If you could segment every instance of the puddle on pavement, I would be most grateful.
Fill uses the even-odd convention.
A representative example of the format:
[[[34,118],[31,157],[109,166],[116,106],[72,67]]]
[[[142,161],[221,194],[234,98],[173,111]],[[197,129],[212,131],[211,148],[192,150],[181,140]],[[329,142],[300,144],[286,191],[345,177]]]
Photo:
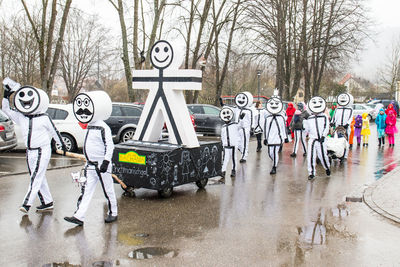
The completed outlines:
[[[62,263],[51,263],[45,264],[41,267],[80,267],[83,265],[77,265],[71,264],[68,262],[64,262]],[[93,262],[91,266],[96,267],[112,267],[113,265],[113,263],[109,261],[95,261],[97,262]]]
[[[67,262],[62,262],[64,263],[51,263],[45,264],[41,267],[81,267],[81,265],[77,265],[71,264]]]
[[[145,233],[138,233],[133,236],[137,237],[149,237],[149,234]]]
[[[317,217],[305,226],[301,227],[296,227],[299,235],[298,241],[298,245],[300,248],[307,249],[311,248],[315,245],[324,245],[327,241],[327,234],[335,235],[341,238],[355,238],[355,235],[349,232],[346,227],[342,220],[350,215],[350,213],[346,205],[347,204],[339,204],[335,207],[330,209],[330,215],[326,214],[325,209],[321,208],[318,213]]]
[[[150,259],[156,257],[161,257],[172,258],[177,256],[178,254],[176,250],[166,249],[168,248],[154,247],[147,247],[138,249],[131,251],[128,255],[130,258],[139,260],[146,259]]]
[[[94,267],[112,267],[113,265],[113,263],[109,261],[99,261],[95,262],[91,265]]]

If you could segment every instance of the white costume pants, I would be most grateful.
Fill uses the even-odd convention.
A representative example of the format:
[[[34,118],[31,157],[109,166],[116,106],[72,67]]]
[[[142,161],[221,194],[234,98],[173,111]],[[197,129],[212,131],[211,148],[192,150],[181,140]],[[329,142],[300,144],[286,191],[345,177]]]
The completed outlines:
[[[319,158],[322,165],[325,169],[326,170],[330,168],[330,165],[325,142],[321,143],[316,139],[309,139],[308,146],[308,152],[307,156],[308,166],[308,171],[309,175],[315,175],[316,158],[318,157]]]
[[[47,204],[53,201],[45,175],[51,155],[51,146],[49,145],[40,148],[34,149],[27,149],[26,156],[27,154],[27,162],[28,168],[30,175],[30,183],[27,194],[25,196],[24,201],[22,205],[31,206],[37,194],[42,204]]]
[[[225,172],[228,164],[231,158],[232,160],[232,170],[236,171],[236,147],[234,146],[230,147],[224,147],[224,159],[222,167],[222,172]]]
[[[246,160],[248,155],[249,147],[250,133],[250,129],[244,128],[240,128],[239,126],[239,141],[238,148],[242,155],[241,159],[242,159]]]
[[[268,145],[268,152],[269,156],[273,162],[273,167],[277,167],[279,159],[279,155],[280,145]]]
[[[303,150],[304,154],[305,153],[307,152],[306,145],[306,135],[305,131],[301,130],[295,130],[294,133],[295,141],[293,149],[293,153],[297,154],[298,148],[300,143],[301,143]]]
[[[78,208],[74,215],[74,217],[82,221],[85,219],[85,214],[89,206],[89,204],[95,191],[96,186],[99,181],[102,187],[105,196],[107,200],[108,208],[108,214],[111,214],[113,216],[117,216],[117,203],[115,194],[114,189],[113,179],[110,173],[111,171],[111,165],[108,169],[108,172],[104,173],[96,172],[94,165],[86,166],[86,173],[87,181],[85,187],[83,191],[81,202],[78,204]]]

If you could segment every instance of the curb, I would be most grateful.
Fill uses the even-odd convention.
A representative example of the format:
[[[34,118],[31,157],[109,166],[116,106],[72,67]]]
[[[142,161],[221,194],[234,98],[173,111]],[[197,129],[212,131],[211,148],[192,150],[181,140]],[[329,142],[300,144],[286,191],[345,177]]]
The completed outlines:
[[[373,198],[374,190],[379,186],[390,180],[391,177],[399,173],[400,171],[400,167],[397,167],[389,173],[371,185],[366,189],[364,190],[363,195],[363,202],[372,210],[387,219],[393,222],[398,223],[400,224],[400,217],[397,216],[388,212],[381,207],[377,205]]]

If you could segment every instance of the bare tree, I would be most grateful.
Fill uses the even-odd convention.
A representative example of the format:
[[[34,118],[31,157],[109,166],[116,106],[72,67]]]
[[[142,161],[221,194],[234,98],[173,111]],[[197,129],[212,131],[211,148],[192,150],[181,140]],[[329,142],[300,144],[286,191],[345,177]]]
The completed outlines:
[[[49,93],[51,91],[58,66],[58,62],[60,55],[67,20],[72,0],[65,0],[65,4],[57,3],[57,0],[52,0],[49,8],[49,0],[45,0],[41,1],[42,5],[40,8],[41,18],[41,22],[35,21],[32,12],[26,4],[25,0],[20,0],[23,6],[28,19],[32,27],[37,44],[38,42],[39,51],[41,83],[42,89]],[[56,17],[58,12],[62,14],[61,18]],[[48,14],[51,17],[48,19]],[[59,25],[57,28],[57,21]]]
[[[379,74],[379,81],[382,87],[387,91],[393,94],[396,90],[397,83],[400,79],[400,36],[398,38],[392,41],[391,49],[390,54],[386,55],[385,63],[379,69],[378,76]]]
[[[81,90],[85,80],[89,75],[93,73],[92,67],[100,60],[99,47],[105,47],[107,31],[102,27],[100,25],[96,17],[91,17],[83,16],[82,12],[76,11],[71,14],[71,19],[66,29],[65,38],[61,55],[61,71],[68,93],[69,101],[72,102],[77,93]]]

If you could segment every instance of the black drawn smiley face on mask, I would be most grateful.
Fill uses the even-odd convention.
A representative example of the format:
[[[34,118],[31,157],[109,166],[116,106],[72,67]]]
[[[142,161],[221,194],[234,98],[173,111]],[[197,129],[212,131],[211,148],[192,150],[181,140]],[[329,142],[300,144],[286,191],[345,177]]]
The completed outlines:
[[[308,106],[309,110],[315,114],[321,113],[325,111],[326,107],[326,103],[324,99],[325,98],[323,98],[319,96],[315,96],[311,98],[308,104]]]
[[[150,59],[153,66],[157,69],[164,69],[168,67],[172,62],[174,55],[174,53],[171,44],[166,41],[162,40],[157,42],[153,45],[150,55]]]
[[[234,111],[229,107],[223,107],[221,110],[219,115],[220,115],[221,120],[227,123],[231,122],[233,120],[234,116]]]
[[[337,98],[337,102],[339,106],[346,106],[350,103],[351,99],[350,95],[346,93],[341,93],[343,94],[339,94]]]
[[[88,123],[92,120],[94,112],[94,107],[93,103],[91,99],[87,94],[81,93],[76,96],[73,104],[73,108],[74,114],[78,121],[82,123]]]
[[[283,107],[283,104],[281,100],[277,97],[271,97],[268,101],[266,107],[267,111],[272,114],[278,114],[282,111]]]
[[[33,87],[28,86],[24,86],[17,90],[16,95],[15,93],[14,104],[16,109],[20,112],[24,114],[30,114],[37,110],[40,104],[40,95],[37,89]]]

